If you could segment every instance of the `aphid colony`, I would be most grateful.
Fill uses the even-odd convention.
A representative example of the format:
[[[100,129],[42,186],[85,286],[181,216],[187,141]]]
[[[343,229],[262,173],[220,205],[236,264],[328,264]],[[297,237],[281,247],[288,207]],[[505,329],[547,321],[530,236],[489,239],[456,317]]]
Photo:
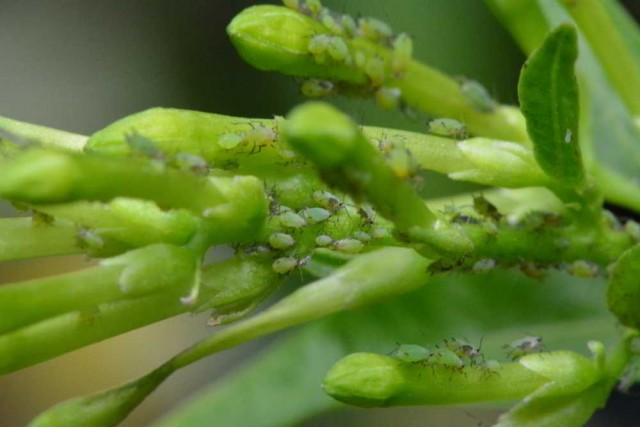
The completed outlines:
[[[481,350],[482,342],[477,347],[464,339],[449,338],[431,348],[412,344],[405,344],[399,345],[389,354],[401,362],[431,367],[436,366],[442,366],[457,370],[461,370],[466,367],[473,367],[481,369],[489,374],[498,373],[501,364],[495,360],[486,360]],[[522,339],[503,345],[503,350],[506,356],[514,362],[525,355],[545,351],[541,337],[535,336],[528,336]]]

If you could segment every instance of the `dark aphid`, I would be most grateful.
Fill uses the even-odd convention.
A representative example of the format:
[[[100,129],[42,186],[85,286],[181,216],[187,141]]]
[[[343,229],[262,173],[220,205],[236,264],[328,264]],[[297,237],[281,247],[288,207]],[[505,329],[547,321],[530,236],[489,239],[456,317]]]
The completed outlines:
[[[473,196],[473,206],[475,211],[480,215],[486,218],[488,218],[494,221],[499,221],[502,217],[497,208],[497,207],[490,202],[483,196],[479,195],[480,196]]]
[[[371,208],[367,206],[363,206],[358,208],[357,212],[361,219],[362,219],[363,225],[368,226],[373,225],[375,221],[375,211]]]
[[[55,221],[54,217],[46,213],[35,210],[33,210],[31,220],[32,224],[36,227],[43,227],[52,225]]]
[[[484,358],[480,350],[480,347],[476,347],[464,340],[462,340],[453,338],[449,340],[445,339],[444,342],[446,348],[451,351],[459,358],[462,360],[466,359],[469,360],[470,364],[473,365],[477,364],[477,359]]]
[[[300,87],[300,90],[303,95],[310,98],[320,98],[328,96],[332,94],[334,89],[334,84],[330,81],[326,80],[312,79],[308,79],[303,81]]]

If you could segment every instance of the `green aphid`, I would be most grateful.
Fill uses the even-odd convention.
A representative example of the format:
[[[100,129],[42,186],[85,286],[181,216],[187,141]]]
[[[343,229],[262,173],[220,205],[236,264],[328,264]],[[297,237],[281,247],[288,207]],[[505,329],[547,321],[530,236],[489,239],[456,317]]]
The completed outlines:
[[[315,244],[320,247],[326,247],[333,244],[333,240],[330,236],[326,235],[318,235],[315,240]]]
[[[390,169],[393,171],[394,175],[400,179],[407,179],[415,176],[418,172],[420,167],[418,162],[414,158],[409,150],[404,148],[394,148],[385,156],[385,160]]]
[[[301,217],[305,219],[308,224],[316,224],[324,221],[331,217],[332,213],[328,210],[323,208],[315,207],[306,208],[302,209],[299,213]]]
[[[322,12],[319,18],[319,20],[326,29],[333,34],[339,36],[345,36],[345,31],[339,19],[334,16],[331,12],[325,9]]]
[[[326,209],[334,212],[344,206],[344,204],[337,196],[327,191],[323,191],[319,190],[312,193],[312,198],[317,204]]]
[[[295,239],[291,235],[284,233],[275,233],[270,235],[268,240],[271,247],[275,249],[287,249],[291,247],[295,244]]]
[[[353,37],[356,34],[357,30],[357,24],[355,20],[350,16],[345,14],[340,17],[340,22],[345,34],[349,37]]]
[[[286,7],[296,11],[300,11],[300,4],[299,0],[283,0],[282,2],[285,7],[286,5]]]
[[[125,135],[125,139],[128,145],[135,151],[149,158],[161,160],[165,159],[165,153],[156,145],[154,141],[138,133],[135,132],[130,134]]]
[[[427,127],[427,132],[434,135],[447,137],[455,139],[464,139],[469,136],[467,128],[464,124],[456,120],[448,118],[437,118],[428,122]]]
[[[430,360],[430,364],[435,365],[439,365],[457,368],[461,368],[464,367],[464,363],[462,359],[458,357],[456,353],[451,350],[447,348],[438,348],[433,354],[432,358]]]
[[[323,10],[323,8],[322,4],[320,0],[306,0],[305,7],[306,5],[306,10],[308,10],[311,16],[316,17],[320,15]]]
[[[286,211],[279,214],[278,219],[281,225],[288,228],[299,229],[304,227],[307,225],[307,221],[301,216],[294,212],[290,211]]]
[[[367,56],[363,52],[357,51],[356,51],[354,55],[354,63],[356,67],[360,70],[364,72],[366,68],[367,60]]]
[[[331,40],[331,36],[325,34],[321,34],[313,37],[309,42],[307,46],[308,51],[313,55],[315,61],[320,64],[324,63],[327,55],[328,48],[330,44]]]
[[[338,62],[349,63],[351,62],[351,57],[348,46],[345,41],[341,37],[337,36],[330,37],[329,43],[327,47],[327,52],[332,59]]]
[[[371,236],[372,238],[378,240],[387,238],[391,236],[389,231],[387,229],[383,228],[377,228],[373,230],[372,229]]]
[[[378,19],[369,17],[365,17],[358,19],[358,35],[363,38],[376,42],[382,42],[386,44],[393,38],[393,32],[389,25]]]
[[[242,135],[235,133],[226,133],[221,135],[218,139],[217,143],[221,148],[225,149],[230,150],[238,146],[242,143],[244,139]]]
[[[392,65],[393,72],[398,76],[401,76],[405,74],[411,62],[413,53],[413,42],[410,36],[405,33],[401,33],[394,39],[392,47],[393,48]]]
[[[392,87],[380,87],[375,94],[375,99],[378,106],[383,109],[387,110],[391,110],[395,109],[399,107],[402,95],[402,91],[398,88]]]
[[[628,220],[624,225],[624,231],[630,236],[637,242],[640,242],[640,224],[632,220]]]
[[[496,110],[497,104],[483,85],[474,80],[467,80],[462,83],[460,88],[462,94],[470,105],[476,110],[483,113],[490,113]]]
[[[483,217],[488,218],[494,221],[499,221],[502,217],[497,208],[497,207],[490,202],[482,195],[478,196],[473,195],[473,205],[474,209],[477,213]]]
[[[259,152],[262,147],[272,147],[277,139],[277,136],[273,129],[266,126],[255,126],[244,134],[244,139],[247,143],[252,144],[254,148]]]
[[[33,210],[31,218],[31,222],[34,227],[44,227],[52,225],[55,221],[54,217],[46,213],[35,210]]]
[[[358,240],[364,243],[365,243],[369,242],[372,238],[371,235],[363,231],[359,231],[355,233],[353,237]]]
[[[597,264],[584,260],[577,260],[572,263],[568,266],[568,271],[572,276],[582,278],[593,278],[597,276],[599,272],[599,268]]]
[[[100,236],[98,232],[85,228],[81,228],[77,231],[76,238],[78,245],[81,249],[98,250],[102,249],[105,245],[104,239]]]
[[[376,87],[381,86],[384,82],[386,78],[384,61],[380,58],[376,57],[372,57],[367,59],[365,64],[363,70],[370,80],[372,85]]]
[[[525,355],[540,352],[544,350],[544,347],[542,342],[542,338],[538,336],[528,336],[522,339],[517,340],[503,346],[504,351],[508,357],[515,361]]]
[[[303,81],[300,87],[300,91],[305,97],[314,98],[320,98],[328,96],[332,94],[334,89],[334,85],[331,81],[315,79],[308,79]]]
[[[363,249],[364,245],[360,240],[348,238],[338,240],[333,243],[333,248],[339,252],[350,253],[358,253]]]
[[[283,257],[277,259],[273,262],[272,267],[273,271],[279,274],[285,274],[290,272],[297,268],[299,264],[299,260],[293,257]]]
[[[191,172],[195,174],[204,176],[208,175],[209,171],[209,166],[205,159],[200,156],[194,154],[183,152],[178,152],[175,157],[175,163],[177,167],[181,170]]]
[[[477,364],[477,360],[482,357],[482,354],[479,347],[476,347],[468,342],[463,340],[453,338],[449,340],[444,339],[444,343],[446,348],[451,351],[461,360],[468,359],[472,365]]]
[[[414,363],[427,362],[434,353],[429,349],[418,345],[408,344],[401,344],[389,355],[403,362]]]
[[[474,263],[472,267],[472,271],[476,273],[486,273],[492,270],[496,265],[496,261],[493,259],[487,258],[483,258]]]

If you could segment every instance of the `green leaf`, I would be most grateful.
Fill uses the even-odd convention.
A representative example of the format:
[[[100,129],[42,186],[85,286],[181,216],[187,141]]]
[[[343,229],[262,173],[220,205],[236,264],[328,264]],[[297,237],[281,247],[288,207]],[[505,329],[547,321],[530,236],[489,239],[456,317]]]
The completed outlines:
[[[214,384],[189,400],[157,425],[161,427],[208,426],[215,420],[217,427],[237,427],[252,426],[275,427],[299,425],[308,418],[341,407],[325,395],[319,386],[331,365],[351,352],[362,351],[389,353],[399,343],[433,344],[452,336],[464,336],[476,343],[484,336],[482,350],[487,358],[500,358],[502,345],[528,333],[540,334],[548,350],[569,349],[584,352],[587,339],[602,339],[609,342],[617,335],[610,314],[606,311],[601,281],[579,281],[562,274],[554,274],[547,283],[542,284],[512,272],[499,271],[483,276],[448,276],[435,281],[421,290],[365,310],[346,312],[307,326],[287,336],[276,345],[219,383]]]
[[[609,307],[622,324],[633,328],[640,329],[640,312],[638,308],[640,301],[640,244],[624,252],[615,265],[610,277],[609,282],[607,296]]]
[[[522,110],[527,122],[527,129],[534,145],[535,158],[545,172],[565,184],[571,186],[581,185],[585,179],[578,137],[579,101],[577,81],[574,72],[574,66],[578,55],[576,30],[570,25],[561,25],[548,35],[541,47],[530,56],[523,68],[518,87],[518,92]]]

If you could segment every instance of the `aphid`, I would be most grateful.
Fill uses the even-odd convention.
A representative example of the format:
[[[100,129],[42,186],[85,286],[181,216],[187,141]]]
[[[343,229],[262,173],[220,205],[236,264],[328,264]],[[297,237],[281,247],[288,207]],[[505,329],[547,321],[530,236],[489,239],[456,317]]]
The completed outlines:
[[[391,236],[388,230],[383,228],[377,228],[373,230],[372,229],[371,235],[373,239],[383,239]]]
[[[382,85],[386,78],[385,73],[384,61],[380,58],[376,57],[373,57],[366,60],[363,70],[370,80],[373,86],[377,87]]]
[[[159,148],[157,146],[154,141],[138,133],[135,132],[125,135],[125,139],[130,148],[146,157],[153,159],[160,160],[164,160],[166,156],[164,152]]]
[[[298,259],[291,257],[282,257],[277,259],[273,262],[272,267],[273,271],[279,274],[284,274],[288,273],[292,271],[297,267],[298,267],[299,263]]]
[[[577,260],[570,264],[568,270],[571,275],[576,277],[583,278],[592,278],[597,276],[599,272],[599,268],[597,264],[584,260]]]
[[[464,363],[462,359],[453,351],[447,348],[441,348],[436,346],[437,350],[433,353],[433,357],[431,361],[431,365],[440,365],[452,367],[456,368],[460,368],[464,367]]]
[[[393,31],[387,24],[382,21],[375,18],[367,17],[358,19],[358,34],[359,36],[374,42],[384,42],[388,45],[388,41],[393,37]]]
[[[321,247],[325,247],[333,244],[333,240],[330,236],[326,235],[320,235],[316,237],[315,242],[316,245]]]
[[[483,113],[490,113],[494,111],[497,105],[496,101],[491,96],[484,86],[474,80],[467,80],[462,83],[460,88],[462,94],[470,105],[476,110]]]
[[[306,0],[305,4],[306,8],[313,17],[319,16],[323,9],[323,8],[322,4],[320,0]]]
[[[635,240],[640,243],[640,224],[632,220],[630,220],[625,223],[624,227],[624,231]]]
[[[221,148],[229,150],[234,148],[243,142],[243,136],[239,134],[235,133],[226,133],[221,135],[218,139],[217,143]]]
[[[347,238],[338,240],[333,243],[333,248],[338,251],[346,253],[356,253],[360,251],[364,246],[362,242],[356,239]]]
[[[415,363],[426,362],[434,353],[429,349],[418,345],[408,344],[400,345],[390,353],[390,356],[395,358],[403,362],[411,363]]]
[[[359,232],[355,233],[353,237],[362,242],[365,243],[370,241],[372,237],[367,233],[363,231],[357,231]]]
[[[328,96],[333,93],[334,86],[332,82],[327,80],[309,79],[303,82],[300,87],[300,91],[304,96],[312,98],[319,98]]]
[[[278,214],[278,219],[281,225],[284,227],[297,229],[305,227],[307,225],[307,221],[301,216],[294,212],[290,211],[286,211]]]
[[[466,341],[453,338],[449,340],[445,339],[444,342],[446,348],[454,353],[456,356],[462,360],[467,359],[469,360],[471,365],[475,365],[478,359],[484,357],[480,351],[480,347],[476,347]]]
[[[54,217],[41,211],[33,210],[32,212],[31,221],[34,227],[44,227],[52,225],[55,221]]]
[[[473,206],[475,211],[480,215],[486,218],[488,218],[494,221],[499,221],[502,217],[495,205],[490,202],[482,195],[478,196],[473,195]]]
[[[326,9],[324,9],[319,16],[319,20],[324,27],[330,32],[338,36],[342,36],[346,34],[343,27],[341,24],[340,19],[335,17],[331,12]]]
[[[407,70],[411,61],[413,53],[413,40],[405,33],[401,33],[394,39],[393,44],[392,69],[396,76],[402,76]]]
[[[299,213],[301,217],[305,219],[308,224],[316,224],[324,221],[331,217],[332,213],[324,208],[314,207],[306,208],[302,209]]]
[[[195,174],[204,176],[208,175],[209,171],[209,166],[207,162],[200,156],[189,153],[183,152],[178,152],[175,157],[175,163],[178,168],[182,170],[191,172]]]
[[[496,374],[500,374],[497,372],[500,368],[500,363],[496,360],[491,359],[483,362],[479,365],[480,369],[488,375]]]
[[[503,348],[507,356],[514,361],[526,355],[543,351],[544,347],[542,342],[542,338],[538,336],[526,336],[525,338],[511,342],[510,344],[505,344]]]
[[[78,245],[81,249],[98,250],[102,249],[105,245],[103,238],[95,231],[83,227],[77,230],[76,238]]]
[[[250,130],[244,133],[244,141],[253,145],[251,152],[260,152],[263,147],[272,147],[277,140],[277,136],[275,132],[270,128],[266,126],[259,125],[254,127]]]
[[[344,206],[344,203],[336,196],[330,192],[318,190],[312,194],[312,198],[317,204],[326,209],[334,212]]]
[[[284,233],[275,233],[270,235],[268,240],[271,247],[275,249],[286,249],[292,247],[295,243],[295,239],[291,235]]]
[[[567,129],[565,134],[564,141],[566,143],[570,143],[572,140],[572,133],[571,129]]]
[[[357,24],[355,20],[350,16],[345,14],[341,16],[340,21],[340,22],[345,34],[350,37],[352,37],[356,34],[357,30]]]
[[[378,106],[383,109],[388,110],[396,109],[399,106],[402,94],[401,90],[399,88],[391,87],[380,87],[375,93],[375,99]]]
[[[325,34],[321,34],[313,37],[309,42],[307,46],[308,51],[313,55],[315,61],[320,64],[324,63],[325,61],[328,48],[331,41],[331,36]]]
[[[527,276],[533,279],[540,280],[544,278],[546,273],[542,266],[536,264],[534,263],[526,262],[520,264],[519,267],[520,271]]]
[[[498,233],[498,229],[496,225],[492,222],[484,222],[481,224],[483,230],[487,235],[492,236],[496,236]]]
[[[356,51],[354,55],[354,62],[357,68],[363,71],[365,71],[367,61],[367,57],[366,56],[363,52],[357,51]]]
[[[330,57],[334,60],[339,62],[351,63],[351,58],[350,54],[349,49],[346,43],[341,37],[337,36],[330,37],[329,43],[326,50]]]
[[[384,157],[387,164],[391,169],[396,177],[400,179],[406,179],[416,175],[419,169],[419,164],[414,158],[409,150],[404,148],[394,148]]]
[[[456,120],[447,118],[437,118],[428,122],[427,127],[427,132],[434,135],[448,137],[456,139],[464,139],[468,137],[467,127],[463,124]]]
[[[493,259],[488,258],[484,258],[479,260],[475,262],[472,268],[473,272],[480,273],[485,273],[492,270],[496,265],[496,261]]]
[[[375,211],[371,208],[368,206],[360,206],[357,211],[363,223],[363,225],[368,226],[373,225],[375,221]]]
[[[633,385],[640,381],[640,362],[636,359],[627,365],[623,372],[618,381],[617,390],[623,393],[628,393]]]
[[[300,5],[299,0],[282,0],[283,5],[291,9],[296,11],[300,11]]]

